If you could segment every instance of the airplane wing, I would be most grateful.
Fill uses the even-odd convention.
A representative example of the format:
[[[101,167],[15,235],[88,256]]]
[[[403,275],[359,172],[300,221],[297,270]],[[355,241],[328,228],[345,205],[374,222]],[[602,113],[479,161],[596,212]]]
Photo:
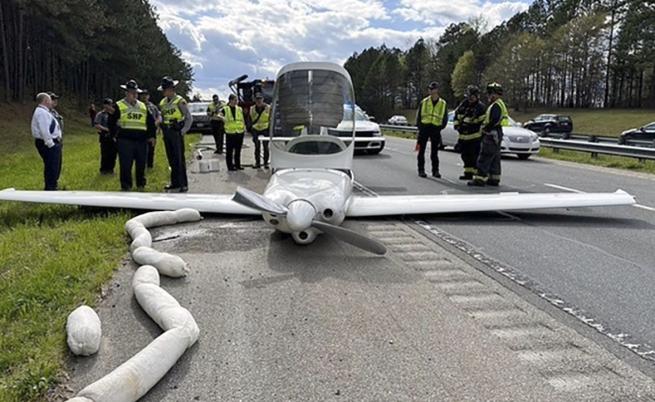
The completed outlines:
[[[13,189],[0,190],[0,201],[14,201],[59,204],[113,208],[139,209],[150,210],[174,210],[182,208],[192,208],[205,213],[248,215],[262,215],[258,211],[241,205],[231,200],[232,195],[172,193],[111,192],[77,191],[21,191]]]
[[[525,210],[534,209],[585,207],[631,205],[635,203],[634,197],[620,189],[613,193],[520,193],[474,194],[394,196],[363,197],[357,196],[352,197],[347,213],[347,217],[362,217],[396,215],[429,214],[464,212]]]

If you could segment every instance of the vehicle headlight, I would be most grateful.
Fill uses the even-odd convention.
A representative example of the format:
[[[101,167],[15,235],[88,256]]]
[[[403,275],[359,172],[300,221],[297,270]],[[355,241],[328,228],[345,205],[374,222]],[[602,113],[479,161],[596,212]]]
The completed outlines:
[[[374,131],[372,135],[377,137],[381,136],[381,132],[379,131]]]
[[[530,138],[529,136],[531,142],[535,142],[538,138],[538,135],[534,133],[530,134]]]

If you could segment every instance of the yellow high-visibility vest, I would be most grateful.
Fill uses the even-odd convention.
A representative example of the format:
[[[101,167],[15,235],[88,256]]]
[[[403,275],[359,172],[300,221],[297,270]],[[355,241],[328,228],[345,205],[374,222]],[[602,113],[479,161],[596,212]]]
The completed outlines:
[[[496,104],[500,107],[501,111],[501,115],[500,126],[505,127],[510,125],[509,120],[509,116],[507,108],[502,99],[499,98],[491,104],[487,109],[485,114],[485,118],[482,124],[485,126],[489,124],[491,118],[490,116],[492,105]]]
[[[117,124],[124,130],[130,130],[147,131],[147,114],[148,112],[147,107],[144,103],[137,100],[134,106],[127,102],[125,98],[117,102],[120,113],[120,117]]]
[[[430,124],[437,126],[441,126],[444,116],[446,112],[446,103],[441,97],[434,106],[431,97],[427,97],[422,100],[421,105],[421,123],[425,125]]]
[[[252,127],[255,130],[260,131],[264,131],[269,128],[270,114],[270,105],[265,105],[264,109],[261,114],[261,116],[257,113],[256,109],[256,105],[252,105],[250,109],[250,117],[252,122],[255,122]]]
[[[216,104],[212,101],[208,106],[208,108],[210,115],[210,119],[213,120],[219,120],[218,115],[220,111],[224,106],[224,105],[220,100],[218,104]]]
[[[169,125],[174,121],[181,122],[184,120],[184,116],[179,106],[182,101],[186,102],[182,96],[176,94],[170,101],[165,97],[160,101],[159,105],[162,115],[162,120],[165,125]]]
[[[224,114],[225,118],[225,134],[237,134],[244,133],[245,129],[245,123],[242,109],[239,105],[235,106],[236,116],[233,115],[230,106],[226,105],[223,109]]]

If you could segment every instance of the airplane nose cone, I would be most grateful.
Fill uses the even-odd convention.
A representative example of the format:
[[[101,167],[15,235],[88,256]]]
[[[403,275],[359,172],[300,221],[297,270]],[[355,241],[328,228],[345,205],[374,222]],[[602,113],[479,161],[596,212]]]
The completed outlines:
[[[294,232],[299,232],[305,230],[311,226],[312,221],[316,215],[316,211],[310,202],[303,200],[297,200],[292,202],[288,205],[287,220],[288,227]]]

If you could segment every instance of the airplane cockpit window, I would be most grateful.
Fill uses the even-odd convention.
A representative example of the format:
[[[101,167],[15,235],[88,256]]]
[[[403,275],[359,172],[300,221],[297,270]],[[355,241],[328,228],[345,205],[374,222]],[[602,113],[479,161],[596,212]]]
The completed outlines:
[[[337,144],[333,142],[315,141],[309,141],[305,142],[295,143],[289,145],[288,151],[292,153],[307,155],[332,154],[340,152],[344,149]]]
[[[285,138],[309,135],[335,135],[334,131],[344,122],[344,107],[354,108],[354,96],[352,90],[352,86],[347,77],[338,72],[322,69],[305,69],[301,70],[292,70],[284,73],[277,79],[273,102],[273,112],[271,136]],[[327,143],[316,144],[316,150],[329,152],[334,146]],[[354,122],[355,116],[351,113],[349,117]],[[354,136],[354,123],[350,130]],[[302,143],[302,148],[310,145]]]

